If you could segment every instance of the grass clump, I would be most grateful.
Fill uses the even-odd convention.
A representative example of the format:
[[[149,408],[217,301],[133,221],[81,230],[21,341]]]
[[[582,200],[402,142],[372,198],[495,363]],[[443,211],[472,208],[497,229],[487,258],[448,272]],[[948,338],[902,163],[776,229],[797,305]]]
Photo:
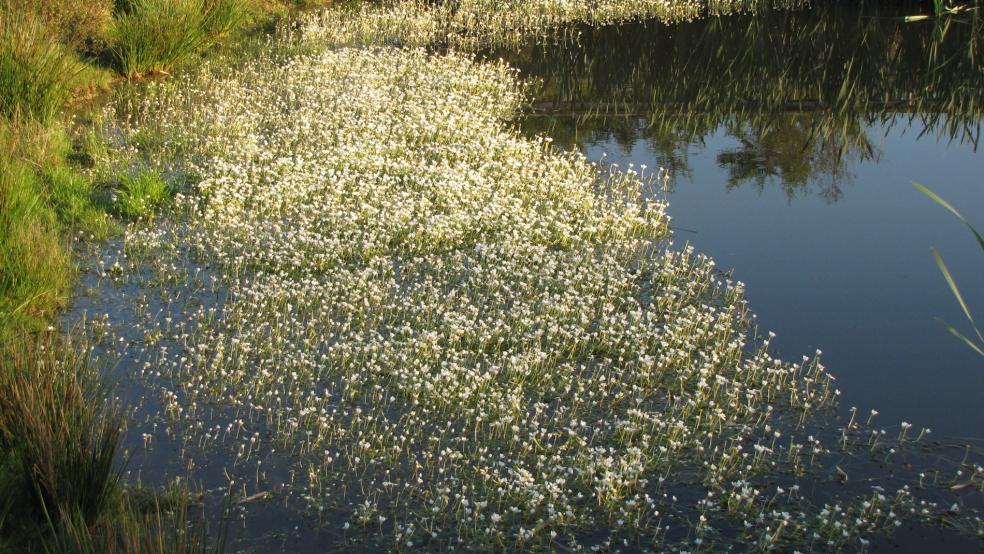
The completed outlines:
[[[8,118],[18,115],[43,121],[50,121],[71,94],[82,66],[75,56],[58,42],[37,18],[26,12],[4,10],[0,15],[0,116]]]
[[[32,551],[35,544],[52,553],[188,553],[209,551],[204,526],[191,521],[192,496],[186,488],[177,487],[162,493],[123,486],[121,479],[122,464],[117,451],[122,438],[122,414],[119,404],[106,400],[107,390],[85,347],[49,331],[36,336],[21,334],[18,341],[7,341],[0,355],[0,536],[6,537],[0,548]],[[221,551],[221,540],[215,551]]]
[[[128,0],[113,27],[113,50],[122,72],[131,77],[158,72],[164,72],[186,61],[218,41],[248,21],[252,10],[251,5],[247,0]]]
[[[75,50],[95,52],[104,45],[106,34],[111,24],[115,0],[88,0],[84,2],[73,0],[0,0],[0,5],[6,13],[30,13],[61,43]]]
[[[50,333],[36,340],[24,335],[19,345],[9,344],[0,358],[0,443],[4,471],[0,486],[7,501],[0,515],[0,523],[24,527],[40,521],[55,525],[63,519],[79,518],[88,526],[105,511],[118,487],[120,474],[115,459],[121,433],[119,407],[103,401],[104,388],[99,385],[87,356],[69,341],[61,341]]]
[[[162,493],[135,488],[122,492],[108,517],[104,517],[94,526],[87,525],[80,515],[64,519],[46,541],[45,546],[51,552],[70,554],[134,553],[149,554],[199,554],[224,551],[224,532],[219,534],[219,540],[214,544],[209,543],[204,525],[190,519],[193,496],[185,488],[175,487]]]
[[[133,220],[151,217],[154,211],[163,206],[171,198],[171,189],[162,177],[151,171],[143,171],[131,176],[124,176],[121,180],[119,189],[115,192],[114,208],[117,214],[125,218]]]

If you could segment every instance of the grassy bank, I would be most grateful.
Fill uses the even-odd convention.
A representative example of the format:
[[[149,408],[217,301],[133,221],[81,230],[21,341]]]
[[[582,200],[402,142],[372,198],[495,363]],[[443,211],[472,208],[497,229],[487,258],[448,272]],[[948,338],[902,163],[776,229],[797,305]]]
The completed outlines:
[[[117,179],[98,183],[86,169],[102,146],[64,114],[67,108],[87,119],[87,99],[109,91],[116,83],[161,74],[192,65],[216,45],[242,35],[247,28],[275,16],[290,5],[236,0],[94,0],[90,2],[0,0],[0,500],[0,551],[109,552],[202,552],[206,546],[202,533],[185,530],[189,505],[177,495],[165,503],[159,495],[122,486],[119,473],[124,463],[118,451],[123,425],[120,408],[111,402],[98,370],[91,366],[87,347],[58,335],[57,313],[66,304],[76,276],[71,244],[80,238],[100,240],[117,231],[118,220],[145,217],[168,191],[154,175],[122,175]]]

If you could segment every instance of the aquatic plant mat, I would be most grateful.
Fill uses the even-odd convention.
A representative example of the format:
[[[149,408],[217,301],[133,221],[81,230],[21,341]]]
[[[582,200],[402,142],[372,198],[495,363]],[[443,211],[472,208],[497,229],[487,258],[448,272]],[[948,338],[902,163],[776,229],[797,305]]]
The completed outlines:
[[[105,354],[119,356],[129,394],[143,398],[131,416],[132,474],[149,481],[186,475],[214,497],[232,490],[244,519],[229,532],[247,548],[303,550],[398,549],[717,549],[740,542],[749,548],[857,548],[894,527],[948,520],[973,535],[982,527],[974,509],[984,477],[975,453],[924,477],[910,459],[925,455],[926,434],[906,425],[890,434],[869,429],[867,413],[835,427],[829,420],[837,392],[818,358],[781,362],[753,328],[740,283],[730,282],[707,258],[671,244],[665,206],[646,192],[661,179],[660,173],[607,171],[518,131],[515,120],[528,99],[514,71],[504,64],[478,62],[468,55],[393,48],[325,49],[293,42],[234,68],[214,67],[153,87],[139,101],[117,108],[119,152],[99,164],[108,172],[153,171],[178,189],[169,218],[139,217],[121,241],[97,256],[82,284],[93,293],[78,302]]]

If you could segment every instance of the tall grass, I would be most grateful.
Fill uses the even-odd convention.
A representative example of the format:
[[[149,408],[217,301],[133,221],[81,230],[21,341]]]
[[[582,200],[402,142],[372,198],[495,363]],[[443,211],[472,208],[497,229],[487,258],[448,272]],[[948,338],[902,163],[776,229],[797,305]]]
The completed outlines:
[[[112,32],[113,50],[122,72],[131,77],[154,72],[164,72],[186,61],[210,46],[245,22],[251,14],[250,3],[246,0],[128,0],[116,21]]]
[[[77,229],[97,238],[107,236],[113,224],[94,200],[94,184],[65,161],[74,148],[61,127],[28,121],[0,122],[0,344],[11,331],[36,331],[44,327],[66,298],[73,276],[66,230]]]
[[[83,67],[73,54],[60,44],[37,18],[28,12],[4,10],[0,12],[0,116],[9,117],[20,115],[44,121],[50,121],[72,93],[76,78]]]
[[[250,17],[249,0],[0,0],[0,551],[97,552],[205,552],[207,545],[203,526],[189,526],[189,496],[166,501],[156,494],[142,501],[120,482],[121,413],[89,362],[86,349],[57,336],[52,325],[57,310],[64,305],[74,277],[69,242],[77,231],[97,238],[106,236],[114,225],[97,201],[93,181],[69,161],[86,156],[71,141],[59,113],[77,91],[109,77],[96,60],[81,61],[79,54],[100,55],[111,38],[121,68],[129,75],[151,70],[165,70],[209,47],[241,26]],[[160,181],[140,179],[125,183],[122,192],[128,216],[150,211],[167,191]],[[113,26],[113,6],[120,6],[119,21]]]
[[[34,16],[50,33],[56,39],[68,47],[77,51],[95,52],[105,46],[105,38],[112,21],[115,0],[0,0],[0,10],[9,13],[28,13]]]
[[[67,340],[63,342],[52,334],[46,334],[38,343],[27,337],[18,345],[8,344],[0,360],[0,446],[5,454],[5,465],[14,475],[3,484],[10,509],[16,508],[19,517],[51,522],[78,514],[89,525],[106,509],[118,487],[120,475],[115,459],[121,432],[121,414],[117,405],[104,401],[105,392],[85,353]]]
[[[67,253],[57,232],[58,225],[51,208],[44,203],[42,186],[35,172],[25,163],[0,153],[0,338],[16,327],[31,327],[37,322],[46,321],[60,303],[67,288],[70,266]]]
[[[191,496],[186,489],[176,488],[163,494],[150,493],[149,498],[143,498],[139,490],[132,490],[121,495],[110,517],[104,517],[94,526],[86,524],[83,517],[79,514],[63,519],[58,527],[54,529],[45,544],[45,549],[52,553],[79,554],[129,553],[154,554],[199,554],[224,551],[226,534],[224,527],[217,535],[215,544],[209,544],[205,525],[199,521],[192,521],[190,517],[192,503]]]
[[[0,352],[0,537],[13,537],[7,545],[0,541],[0,551],[31,551],[35,544],[52,553],[202,553],[209,549],[204,523],[191,520],[192,495],[182,486],[160,493],[124,487],[121,481],[122,461],[117,453],[122,434],[122,411],[117,403],[106,400],[108,391],[83,346],[49,331],[35,336],[23,334],[18,341],[6,340]],[[224,532],[218,534],[214,551],[223,550]]]

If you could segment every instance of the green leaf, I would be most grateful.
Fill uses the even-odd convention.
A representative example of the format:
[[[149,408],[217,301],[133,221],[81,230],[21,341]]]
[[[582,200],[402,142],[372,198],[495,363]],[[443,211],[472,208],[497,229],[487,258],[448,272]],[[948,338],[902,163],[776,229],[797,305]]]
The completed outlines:
[[[913,185],[924,194],[951,212],[963,221],[966,221],[960,213],[948,203],[931,190],[917,182],[912,182]]]
[[[926,187],[918,183],[914,182],[912,184],[925,195],[952,213],[964,223],[975,237],[983,252],[984,250],[984,237],[951,205],[935,193]]]
[[[953,294],[962,308],[967,319],[973,324],[975,324],[973,318],[953,278],[938,251],[935,249],[931,249],[937,265],[947,282]]]
[[[984,356],[984,351],[980,346],[976,344],[968,338],[961,333],[951,325],[945,321],[941,319],[937,318],[938,321],[947,328],[947,329],[951,334],[965,342],[968,346],[978,353],[979,355]]]

